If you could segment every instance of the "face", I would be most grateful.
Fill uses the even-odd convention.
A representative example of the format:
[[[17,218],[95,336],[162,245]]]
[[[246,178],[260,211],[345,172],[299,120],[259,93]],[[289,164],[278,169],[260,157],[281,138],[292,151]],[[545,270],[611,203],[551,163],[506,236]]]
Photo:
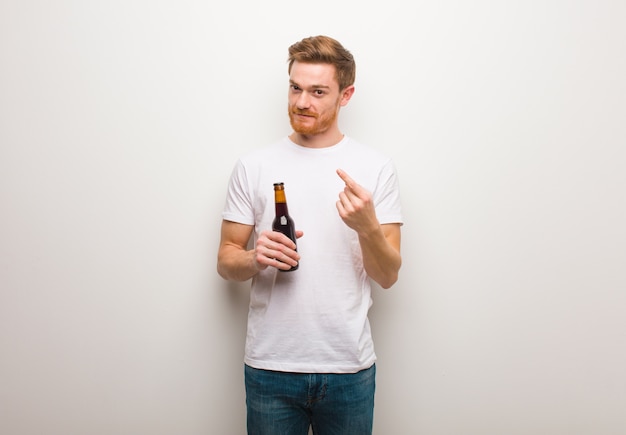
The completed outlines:
[[[319,64],[303,63],[295,61],[292,66],[290,73],[290,86],[288,104],[288,111],[291,125],[295,132],[304,135],[314,135],[324,133],[336,124],[340,107],[347,104],[352,91],[340,92],[338,83],[335,77],[335,66],[328,64]]]

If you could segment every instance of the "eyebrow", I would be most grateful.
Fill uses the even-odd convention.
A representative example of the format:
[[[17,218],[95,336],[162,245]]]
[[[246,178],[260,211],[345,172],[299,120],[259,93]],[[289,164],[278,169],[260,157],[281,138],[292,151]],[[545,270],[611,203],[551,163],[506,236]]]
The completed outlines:
[[[315,89],[330,89],[330,86],[318,84],[314,85],[311,85],[310,88]],[[290,84],[295,85],[301,88],[303,88],[304,87],[292,80],[289,80]]]

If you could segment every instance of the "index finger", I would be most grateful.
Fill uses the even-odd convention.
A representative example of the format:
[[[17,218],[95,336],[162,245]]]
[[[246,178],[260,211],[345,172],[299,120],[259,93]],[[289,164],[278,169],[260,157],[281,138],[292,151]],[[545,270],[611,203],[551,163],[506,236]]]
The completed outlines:
[[[294,249],[296,245],[294,241],[290,239],[287,235],[279,231],[273,230],[272,232],[268,233],[268,239],[269,239],[274,242],[277,243],[284,245],[292,249]]]
[[[350,188],[350,189],[354,188],[357,184],[346,172],[341,169],[337,169],[337,173],[340,178],[345,182],[346,186]]]

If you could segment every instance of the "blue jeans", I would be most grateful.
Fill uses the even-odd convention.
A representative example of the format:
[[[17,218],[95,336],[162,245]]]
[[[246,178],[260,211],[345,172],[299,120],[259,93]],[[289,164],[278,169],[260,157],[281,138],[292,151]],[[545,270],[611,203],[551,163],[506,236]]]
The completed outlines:
[[[270,371],[257,369],[245,365],[245,379],[247,414],[247,427],[249,435],[307,435],[310,425],[315,435],[368,435],[372,434],[376,366],[351,374],[312,374]]]

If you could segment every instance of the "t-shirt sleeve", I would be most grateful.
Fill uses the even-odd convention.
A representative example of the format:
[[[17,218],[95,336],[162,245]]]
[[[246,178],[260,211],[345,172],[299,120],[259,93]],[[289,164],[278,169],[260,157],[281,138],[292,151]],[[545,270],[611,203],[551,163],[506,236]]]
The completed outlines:
[[[249,187],[247,174],[244,166],[240,159],[236,164],[233,170],[229,181],[226,198],[225,206],[221,216],[226,220],[248,225],[254,225],[254,212],[252,206],[253,202],[249,192],[253,191]]]
[[[379,176],[378,185],[376,190],[373,195],[376,212],[378,220],[382,224],[398,223],[403,224],[398,177],[393,161],[389,160],[381,169]]]

